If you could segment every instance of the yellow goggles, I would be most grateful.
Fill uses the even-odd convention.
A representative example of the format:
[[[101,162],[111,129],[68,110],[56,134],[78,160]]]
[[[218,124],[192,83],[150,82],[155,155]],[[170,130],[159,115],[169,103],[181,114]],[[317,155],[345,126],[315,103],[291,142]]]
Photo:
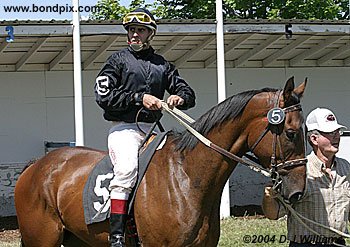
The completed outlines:
[[[147,24],[155,23],[148,14],[140,12],[136,12],[134,13],[130,13],[126,15],[123,19],[123,23],[124,25],[130,23],[131,23],[135,18],[138,23]]]

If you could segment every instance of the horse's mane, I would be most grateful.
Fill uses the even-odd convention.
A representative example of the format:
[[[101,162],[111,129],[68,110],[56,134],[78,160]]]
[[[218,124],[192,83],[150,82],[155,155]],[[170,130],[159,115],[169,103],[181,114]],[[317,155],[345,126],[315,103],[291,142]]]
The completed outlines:
[[[252,90],[239,93],[228,98],[224,101],[217,105],[213,107],[203,115],[190,126],[203,135],[206,135],[211,129],[229,119],[234,119],[241,115],[245,107],[252,97],[259,93],[266,92],[274,92],[278,89],[266,88],[258,90]],[[174,133],[175,137],[176,147],[175,147],[177,151],[182,151],[185,149],[192,149],[198,144],[198,139],[188,131],[186,130],[181,133]]]

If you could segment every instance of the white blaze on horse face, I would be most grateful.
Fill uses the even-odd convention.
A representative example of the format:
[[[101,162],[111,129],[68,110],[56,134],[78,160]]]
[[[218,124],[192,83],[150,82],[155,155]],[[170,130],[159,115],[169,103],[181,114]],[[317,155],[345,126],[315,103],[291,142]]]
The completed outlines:
[[[106,179],[110,179],[109,180],[113,178],[113,173],[108,173],[104,175],[98,175],[96,179],[96,184],[94,188],[94,194],[95,192],[96,196],[104,198],[103,199],[103,203],[97,202],[93,202],[94,208],[97,212],[98,211],[104,206],[103,210],[100,212],[103,213],[107,212],[108,209],[109,211],[110,204],[110,200],[108,200],[110,194],[107,188],[102,186],[102,184]]]

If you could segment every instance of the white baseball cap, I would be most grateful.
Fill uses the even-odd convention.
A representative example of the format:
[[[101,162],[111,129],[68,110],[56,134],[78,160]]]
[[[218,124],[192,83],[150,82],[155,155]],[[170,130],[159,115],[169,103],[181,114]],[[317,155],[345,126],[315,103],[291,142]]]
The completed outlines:
[[[306,122],[306,126],[308,131],[314,130],[318,130],[324,132],[332,132],[338,129],[343,130],[348,129],[345,126],[338,124],[337,120],[333,112],[328,109],[324,108],[317,108],[312,111],[311,111],[307,117]]]

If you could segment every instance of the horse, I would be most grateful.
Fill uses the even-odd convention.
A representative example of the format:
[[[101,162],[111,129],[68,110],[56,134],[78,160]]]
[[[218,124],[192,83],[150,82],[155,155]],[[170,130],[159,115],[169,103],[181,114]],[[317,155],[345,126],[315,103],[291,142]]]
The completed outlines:
[[[135,195],[134,208],[134,216],[139,238],[143,246],[217,246],[220,234],[220,199],[225,184],[238,162],[206,146],[186,130],[181,132],[170,134],[163,148],[155,153]],[[303,117],[300,101],[306,86],[306,80],[296,88],[293,77],[287,80],[283,89],[266,88],[242,92],[228,98],[209,110],[190,126],[228,153],[241,157],[250,151],[256,156],[261,166],[275,171],[275,175],[282,181],[282,187],[279,191],[285,199],[294,202],[299,199],[304,190],[306,173],[305,146],[303,131]],[[89,174],[96,164],[106,156],[108,152],[85,147],[63,147],[50,152],[26,168],[20,175],[15,187],[15,204],[22,245],[26,247],[91,246],[108,246],[109,225],[107,221],[85,225],[82,201],[83,188]],[[284,116],[278,115],[274,109],[282,109]],[[276,125],[269,120],[281,118]],[[272,115],[266,117],[272,108]],[[294,162],[300,160],[304,162]]]

